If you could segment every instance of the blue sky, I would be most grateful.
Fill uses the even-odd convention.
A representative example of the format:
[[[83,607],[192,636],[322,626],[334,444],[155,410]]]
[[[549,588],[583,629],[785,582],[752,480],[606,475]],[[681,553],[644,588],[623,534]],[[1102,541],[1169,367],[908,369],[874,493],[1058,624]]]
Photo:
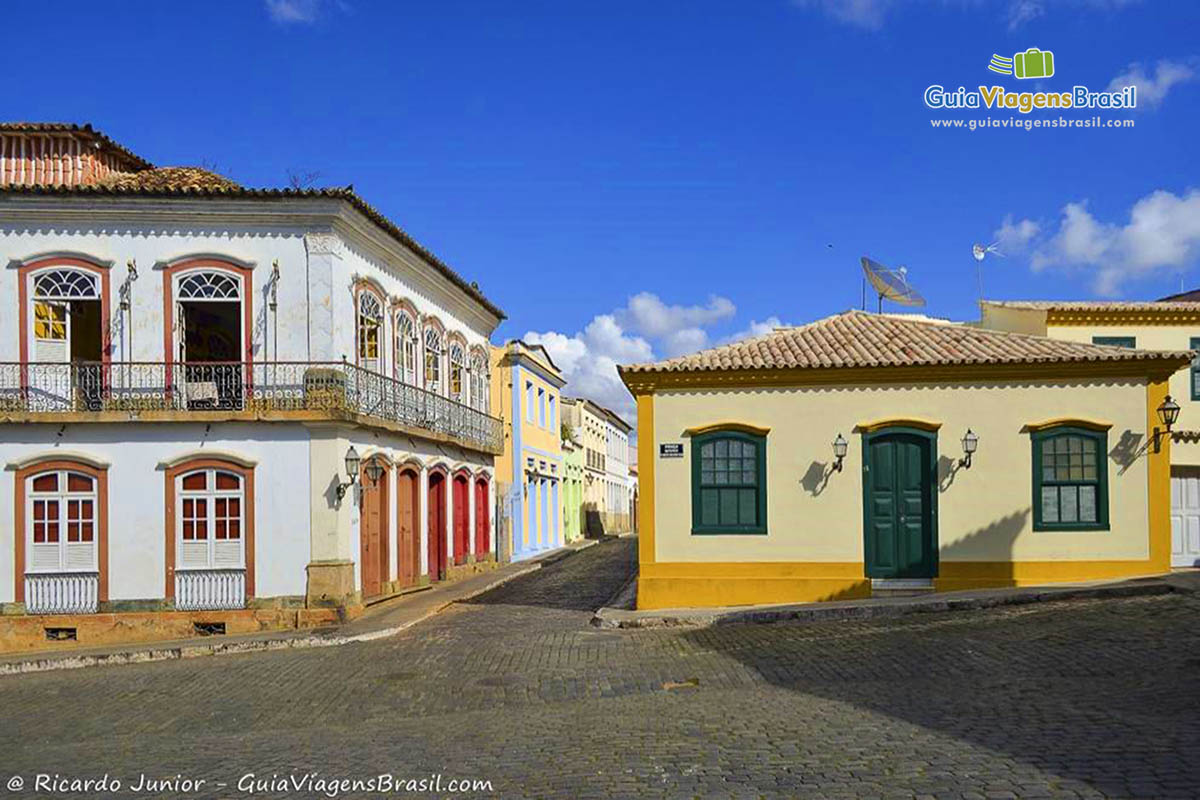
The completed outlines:
[[[281,185],[290,172],[319,172],[318,184],[348,184],[480,286],[510,314],[496,339],[536,334],[568,370],[575,390],[628,410],[611,363],[679,353],[782,322],[801,323],[860,303],[859,255],[907,267],[933,314],[965,319],[975,314],[976,274],[969,245],[1001,239],[1004,256],[984,262],[986,295],[1005,298],[1155,297],[1199,284],[1200,203],[1195,132],[1200,125],[1200,5],[1190,0],[789,0],[654,2],[393,3],[362,0],[235,0],[189,3],[128,0],[119,4],[69,3],[56,23],[35,3],[7,7],[6,29],[47,34],[7,37],[0,61],[10,78],[5,118],[89,122],[159,165],[207,163],[245,185]],[[1102,90],[1114,82],[1138,83],[1142,102],[1136,111],[1103,114],[1134,119],[1134,129],[934,130],[931,118],[1019,118],[1015,112],[935,112],[921,100],[928,85]],[[1021,81],[987,72],[988,59],[1036,47],[1054,51],[1057,75],[1045,81]],[[86,33],[86,46],[57,54],[46,45],[56,32]]]

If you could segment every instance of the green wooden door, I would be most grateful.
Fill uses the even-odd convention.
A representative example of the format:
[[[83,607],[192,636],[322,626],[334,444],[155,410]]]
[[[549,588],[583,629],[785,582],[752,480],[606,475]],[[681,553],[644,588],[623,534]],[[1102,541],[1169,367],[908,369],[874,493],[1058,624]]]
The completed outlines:
[[[924,432],[885,432],[872,435],[865,443],[866,455],[864,467],[865,551],[867,577],[880,578],[931,578],[937,575],[937,554],[933,484],[935,449],[933,436]]]

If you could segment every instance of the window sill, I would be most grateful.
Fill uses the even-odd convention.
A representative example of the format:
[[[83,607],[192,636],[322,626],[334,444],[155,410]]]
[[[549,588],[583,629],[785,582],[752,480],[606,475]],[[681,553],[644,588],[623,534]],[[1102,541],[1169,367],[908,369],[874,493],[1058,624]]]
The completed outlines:
[[[1039,523],[1035,523],[1033,527],[1034,532],[1088,533],[1102,533],[1110,531],[1110,527],[1107,523],[1103,524],[1089,525],[1059,525]]]
[[[741,535],[764,536],[768,533],[765,528],[747,529],[721,529],[693,528],[691,532],[692,536],[706,536],[715,535],[719,536],[726,535]]]

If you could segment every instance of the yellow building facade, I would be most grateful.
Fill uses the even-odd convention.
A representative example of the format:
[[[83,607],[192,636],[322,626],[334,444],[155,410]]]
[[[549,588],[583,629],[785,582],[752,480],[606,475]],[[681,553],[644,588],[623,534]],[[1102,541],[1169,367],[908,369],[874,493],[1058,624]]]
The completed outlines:
[[[797,602],[864,597],[901,587],[919,591],[1012,586],[1152,574],[1169,570],[1169,435],[1150,445],[1172,374],[1189,362],[1187,353],[1141,353],[849,311],[826,320],[667,362],[622,368],[622,377],[637,399],[640,518],[638,607],[657,608]],[[977,449],[969,458],[963,451],[969,430]]]
[[[1155,351],[1200,350],[1200,302],[1167,300],[1150,302],[1008,301],[984,301],[981,305],[981,326],[990,329],[1028,333],[1066,341],[1106,344]],[[1175,373],[1169,381],[1169,395],[1181,406],[1180,423],[1172,435],[1171,472],[1172,565],[1178,567],[1200,566],[1200,362],[1193,361],[1191,365]]]
[[[512,561],[521,560],[563,546],[565,539],[562,515],[563,482],[566,472],[560,437],[562,405],[560,391],[565,382],[560,371],[543,347],[514,340],[491,350],[492,408],[503,418],[505,432],[504,451],[496,460],[496,478],[505,482],[502,488],[509,548],[507,555]]]

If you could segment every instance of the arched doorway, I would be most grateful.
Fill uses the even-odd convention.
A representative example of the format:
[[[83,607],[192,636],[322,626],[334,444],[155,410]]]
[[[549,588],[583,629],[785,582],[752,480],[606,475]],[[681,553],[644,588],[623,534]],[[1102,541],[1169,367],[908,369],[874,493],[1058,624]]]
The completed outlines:
[[[383,594],[383,583],[388,580],[388,539],[387,535],[388,479],[386,467],[376,482],[368,477],[369,459],[364,459],[360,479],[363,491],[360,518],[361,579],[364,600]]]
[[[478,477],[475,482],[474,500],[475,506],[475,548],[476,560],[480,560],[491,551],[490,536],[489,491],[487,478],[483,477]]]
[[[453,495],[454,563],[460,565],[466,563],[468,552],[470,548],[469,535],[469,485],[467,476],[461,472],[455,475],[453,483]]]
[[[416,583],[419,572],[419,476],[415,469],[410,467],[399,470],[397,479],[397,579],[400,586],[410,586]]]
[[[446,497],[446,473],[438,471],[430,473],[427,497],[428,517],[428,565],[430,581],[442,580],[446,577],[447,565]]]

